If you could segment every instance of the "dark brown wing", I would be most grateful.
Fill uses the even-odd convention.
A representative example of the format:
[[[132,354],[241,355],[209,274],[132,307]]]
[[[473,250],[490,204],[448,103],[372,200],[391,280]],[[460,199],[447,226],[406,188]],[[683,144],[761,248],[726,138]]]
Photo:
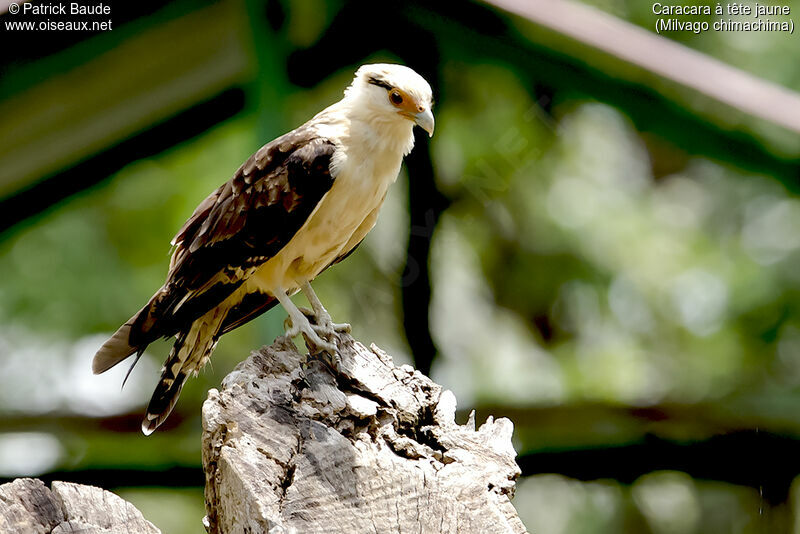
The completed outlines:
[[[241,285],[256,268],[279,252],[301,227],[333,184],[329,166],[336,147],[331,141],[314,135],[306,128],[301,127],[262,147],[239,168],[232,179],[223,185],[201,203],[173,240],[174,250],[166,283],[136,318],[131,328],[130,345],[137,346],[148,344],[159,337],[172,335],[220,303]]]

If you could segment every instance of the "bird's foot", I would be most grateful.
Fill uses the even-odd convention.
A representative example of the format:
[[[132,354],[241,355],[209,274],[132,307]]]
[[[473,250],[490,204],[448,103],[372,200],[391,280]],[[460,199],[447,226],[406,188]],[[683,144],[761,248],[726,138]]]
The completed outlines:
[[[310,353],[315,354],[326,352],[332,355],[336,355],[336,347],[333,341],[328,341],[329,337],[324,335],[324,330],[318,333],[319,325],[312,325],[304,314],[293,320],[290,316],[284,321],[285,335],[289,340],[300,334],[302,334]]]
[[[300,311],[309,321],[313,329],[322,336],[329,339],[336,333],[351,333],[352,329],[350,324],[346,323],[333,323],[329,314],[325,311],[319,314],[308,308],[302,307],[297,307]]]

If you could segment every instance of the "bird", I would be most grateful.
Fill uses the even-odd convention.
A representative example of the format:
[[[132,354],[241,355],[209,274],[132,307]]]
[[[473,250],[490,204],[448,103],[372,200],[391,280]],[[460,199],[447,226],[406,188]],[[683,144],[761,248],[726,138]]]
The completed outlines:
[[[349,331],[349,324],[335,324],[310,285],[321,272],[349,256],[374,226],[390,185],[397,180],[403,159],[414,148],[413,126],[419,126],[432,137],[434,131],[433,100],[430,84],[410,67],[396,64],[367,64],[358,68],[342,99],[318,113],[306,123],[262,146],[239,167],[230,179],[203,200],[174,237],[166,281],[142,308],[119,328],[95,354],[92,364],[94,374],[101,374],[136,353],[126,379],[150,343],[160,338],[175,338],[142,421],[142,433],[149,435],[168,418],[188,377],[199,373],[210,357],[220,337],[280,304],[288,315],[284,325],[289,340],[301,333],[311,354],[335,354],[335,332]],[[302,290],[312,309],[298,308],[289,298]]]

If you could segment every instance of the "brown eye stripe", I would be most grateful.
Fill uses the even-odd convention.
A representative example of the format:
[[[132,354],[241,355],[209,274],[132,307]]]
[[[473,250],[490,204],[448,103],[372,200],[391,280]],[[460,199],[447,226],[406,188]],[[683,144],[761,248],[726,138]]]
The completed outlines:
[[[395,88],[389,95],[390,102],[396,107],[407,114],[415,114],[419,112],[421,106],[407,93],[399,89]],[[403,99],[399,101],[395,101],[394,96],[395,92]]]

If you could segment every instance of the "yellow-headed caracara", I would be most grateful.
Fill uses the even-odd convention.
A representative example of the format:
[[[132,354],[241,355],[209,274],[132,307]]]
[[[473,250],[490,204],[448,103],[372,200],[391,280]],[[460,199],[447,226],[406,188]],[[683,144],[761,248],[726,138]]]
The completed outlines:
[[[341,99],[298,128],[263,146],[236,171],[233,177],[203,201],[171,242],[174,247],[166,282],[145,305],[100,348],[93,359],[93,371],[98,375],[137,352],[137,358],[157,338],[175,336],[176,340],[164,366],[142,424],[143,433],[150,434],[168,417],[190,372],[196,374],[205,365],[220,336],[260,315],[279,302],[288,314],[286,334],[292,337],[302,332],[311,352],[326,351],[334,355],[333,332],[350,327],[335,324],[309,285],[317,275],[352,252],[374,225],[388,188],[398,176],[403,156],[411,151],[414,141],[412,129],[415,124],[433,135],[432,94],[429,84],[412,69],[399,65],[377,64],[361,66]],[[313,309],[313,324],[292,302],[289,296],[302,289]]]

